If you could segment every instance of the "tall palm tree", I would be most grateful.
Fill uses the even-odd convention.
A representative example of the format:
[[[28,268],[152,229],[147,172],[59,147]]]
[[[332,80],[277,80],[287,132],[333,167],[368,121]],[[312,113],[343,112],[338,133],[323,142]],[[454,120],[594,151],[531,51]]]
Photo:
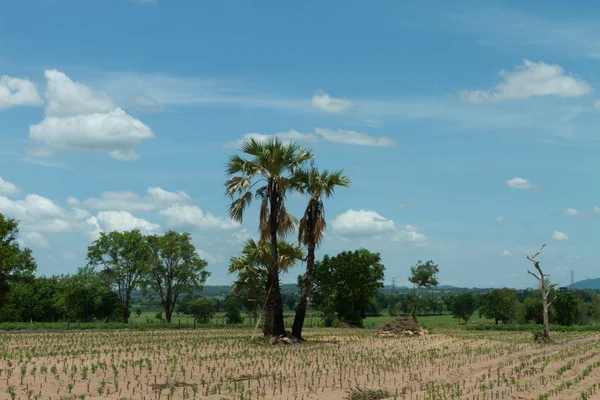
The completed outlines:
[[[257,242],[253,239],[248,239],[238,257],[231,258],[229,272],[237,274],[237,278],[232,287],[232,291],[254,304],[254,318],[258,318],[258,310],[263,308],[266,296],[269,289],[267,286],[268,271],[271,263],[271,249],[269,243],[263,242]],[[305,257],[303,248],[299,245],[293,245],[284,240],[279,240],[277,245],[278,247],[278,267],[280,272],[285,272],[298,261],[303,261]]]
[[[278,236],[283,236],[294,230],[297,222],[295,218],[287,212],[285,205],[285,199],[287,192],[294,189],[291,179],[295,172],[307,161],[313,158],[312,151],[301,147],[295,143],[285,144],[276,137],[266,141],[251,139],[244,141],[241,146],[241,151],[251,157],[247,160],[237,155],[231,156],[226,166],[226,174],[230,177],[225,183],[226,193],[232,200],[229,210],[229,215],[234,221],[242,222],[244,212],[255,196],[261,200],[259,223],[260,242],[270,242],[271,252],[271,262],[268,269],[267,284],[269,289],[266,304],[264,335],[268,336],[285,334],[285,330],[283,318],[283,305],[279,283],[278,252]],[[260,185],[258,189],[254,187]]]
[[[315,250],[322,240],[326,226],[323,201],[323,197],[330,198],[334,195],[336,187],[347,187],[351,184],[351,180],[343,174],[343,170],[331,172],[326,170],[321,172],[315,167],[303,168],[296,171],[294,182],[300,192],[306,194],[310,197],[303,216],[300,221],[298,240],[307,247],[306,271],[303,278],[302,293],[298,304],[292,329],[292,336],[302,340],[302,330],[306,314],[307,305],[311,292],[313,277],[313,269],[315,261]]]

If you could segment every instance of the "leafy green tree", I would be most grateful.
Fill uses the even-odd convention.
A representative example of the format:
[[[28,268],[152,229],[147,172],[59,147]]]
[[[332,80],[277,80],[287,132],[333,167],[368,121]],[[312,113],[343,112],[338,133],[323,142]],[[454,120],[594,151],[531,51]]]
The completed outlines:
[[[296,294],[292,293],[291,294],[287,294],[284,298],[284,301],[287,307],[292,311],[294,311],[298,302],[299,297]]]
[[[199,297],[191,301],[188,307],[189,314],[191,314],[198,322],[203,323],[209,323],[216,313],[216,302],[214,299]]]
[[[326,228],[323,198],[332,198],[337,187],[348,187],[351,182],[349,178],[343,174],[343,170],[335,171],[319,171],[315,166],[309,168],[302,168],[297,170],[294,177],[294,182],[300,192],[309,196],[309,200],[299,224],[298,240],[306,246],[307,250],[306,269],[303,279],[303,285],[300,300],[297,307],[292,328],[292,336],[301,339],[308,301],[311,294],[313,271],[315,260],[315,249],[319,246]]]
[[[451,310],[452,314],[458,319],[459,323],[462,318],[463,322],[466,324],[474,312],[475,310],[475,300],[472,294],[468,293],[465,293],[454,298],[451,304]]]
[[[230,260],[229,274],[237,274],[237,278],[234,282],[232,288],[233,293],[243,300],[246,311],[252,315],[257,321],[259,311],[263,309],[270,289],[268,277],[271,264],[271,248],[269,243],[265,242],[258,242],[253,239],[248,239],[239,255]],[[280,272],[285,272],[297,262],[304,259],[304,251],[300,245],[293,245],[284,240],[279,240],[277,244],[278,248],[278,268]]]
[[[529,322],[533,322],[536,324],[543,324],[543,307],[541,299],[532,297],[527,297],[521,305],[521,317],[524,321]]]
[[[360,249],[352,252],[345,251],[333,257],[325,255],[321,261],[315,263],[314,272],[314,279],[312,293],[312,302],[323,314],[326,325],[330,325],[336,318],[346,320],[361,327],[367,311],[376,301],[378,290],[383,287],[384,267],[379,253],[372,253],[365,249]]]
[[[37,266],[30,249],[26,248],[22,249],[17,241],[18,235],[18,222],[13,219],[7,219],[0,212],[0,306],[6,302],[10,290],[9,286],[13,283],[26,280],[31,281]]]
[[[505,323],[515,320],[518,306],[518,302],[515,291],[511,289],[505,288],[503,289],[496,289],[484,295],[482,304],[479,310],[479,315],[494,320],[496,325],[501,321]]]
[[[285,144],[277,138],[262,142],[251,138],[241,144],[241,151],[251,158],[245,159],[236,154],[230,157],[226,167],[226,173],[229,178],[225,184],[227,194],[232,200],[229,211],[229,215],[234,221],[242,222],[244,211],[256,195],[261,201],[259,222],[260,242],[270,242],[271,256],[267,277],[267,295],[264,332],[265,336],[286,334],[283,317],[283,304],[281,294],[279,278],[279,260],[277,243],[280,236],[284,236],[294,230],[296,223],[296,219],[288,213],[285,204],[286,195],[294,188],[292,178],[295,172],[307,161],[313,158],[311,151],[302,148],[296,143]],[[254,186],[261,181],[265,183],[253,194]]]
[[[391,316],[398,316],[398,309],[397,304],[394,300],[390,300],[388,304],[388,309],[387,307],[388,315]]]
[[[144,287],[149,288],[159,296],[165,315],[167,323],[171,322],[173,310],[180,296],[186,293],[191,293],[195,290],[201,290],[210,273],[206,270],[207,262],[199,257],[195,248],[191,241],[190,233],[178,233],[174,231],[169,231],[163,235],[151,235],[146,237],[152,253],[148,276],[144,283]]]
[[[574,324],[576,320],[578,307],[577,301],[571,292],[564,291],[561,290],[556,292],[556,296],[552,302],[555,312],[555,319],[558,324],[561,325],[569,326]]]
[[[146,239],[138,229],[126,232],[113,231],[108,234],[101,233],[99,238],[88,248],[88,257],[89,265],[97,266],[102,264],[107,277],[116,290],[122,310],[122,321],[127,323],[130,314],[129,310],[132,291],[140,286],[142,282],[147,276],[151,253]]]
[[[235,296],[228,296],[223,303],[223,308],[225,311],[225,317],[228,324],[239,324],[243,323],[244,319],[241,315],[240,308],[240,299]]]
[[[417,321],[419,302],[419,289],[423,287],[427,288],[438,286],[437,274],[439,273],[439,267],[430,260],[424,263],[420,259],[416,265],[411,267],[411,274],[409,277],[409,281],[414,284],[413,301],[413,319]]]

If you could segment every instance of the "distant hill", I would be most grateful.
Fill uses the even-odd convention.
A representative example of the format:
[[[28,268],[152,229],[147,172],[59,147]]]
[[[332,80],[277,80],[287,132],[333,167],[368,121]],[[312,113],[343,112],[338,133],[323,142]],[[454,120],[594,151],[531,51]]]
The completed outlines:
[[[597,279],[587,279],[573,283],[573,284],[566,287],[569,289],[600,289],[600,278],[595,278]]]

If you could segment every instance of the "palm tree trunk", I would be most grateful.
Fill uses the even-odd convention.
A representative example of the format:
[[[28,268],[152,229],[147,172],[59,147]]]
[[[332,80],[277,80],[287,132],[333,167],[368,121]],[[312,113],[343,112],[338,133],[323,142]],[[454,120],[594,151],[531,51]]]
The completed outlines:
[[[296,310],[294,321],[292,328],[292,335],[298,339],[302,339],[302,331],[306,313],[307,305],[311,292],[313,277],[313,271],[315,260],[315,249],[314,238],[311,238],[308,248],[306,271],[303,282],[301,297]]]
[[[272,184],[270,192],[270,215],[269,220],[270,228],[271,250],[272,254],[271,267],[268,273],[267,286],[268,294],[265,315],[264,336],[274,336],[285,335],[285,329],[283,317],[283,304],[280,287],[279,276],[278,250],[277,245],[277,222],[279,206],[278,194],[274,183]]]

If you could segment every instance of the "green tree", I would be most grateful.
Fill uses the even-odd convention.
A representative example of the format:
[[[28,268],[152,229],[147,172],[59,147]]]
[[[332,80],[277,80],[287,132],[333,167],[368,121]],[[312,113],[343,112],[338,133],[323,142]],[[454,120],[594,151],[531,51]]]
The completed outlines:
[[[25,280],[32,280],[37,266],[29,248],[21,249],[17,240],[18,236],[18,222],[13,219],[7,219],[0,212],[0,307],[6,302],[9,292],[9,286],[14,283]]]
[[[195,319],[197,321],[201,323],[209,323],[216,313],[216,301],[213,299],[201,297],[197,297],[191,301],[188,307],[188,311]]]
[[[480,317],[494,319],[496,326],[500,320],[505,323],[507,323],[514,320],[516,317],[518,302],[515,291],[511,289],[506,288],[502,289],[496,289],[484,295],[483,296],[482,303],[479,312]]]
[[[330,325],[335,318],[346,320],[361,327],[367,311],[376,302],[378,290],[383,287],[384,267],[379,253],[372,253],[365,249],[360,249],[352,252],[345,251],[333,257],[325,255],[321,261],[315,263],[314,272],[314,279],[312,293],[312,304],[323,313],[326,325]]]
[[[129,320],[131,297],[132,291],[140,286],[143,280],[147,278],[151,252],[145,237],[138,229],[126,232],[113,231],[108,234],[100,233],[100,238],[95,241],[88,248],[88,257],[89,265],[97,266],[102,264],[107,277],[116,290],[122,310],[122,319],[125,323]]]
[[[574,324],[576,320],[578,308],[577,300],[575,298],[572,293],[565,291],[559,290],[556,294],[555,298],[551,303],[553,304],[555,312],[555,319],[558,324],[561,325],[569,326]]]
[[[313,158],[312,151],[301,148],[297,143],[285,144],[277,138],[263,142],[253,139],[246,140],[241,146],[241,151],[251,158],[245,159],[236,154],[230,157],[226,167],[226,173],[229,178],[225,183],[227,195],[232,199],[229,211],[230,218],[238,222],[242,222],[244,211],[250,204],[255,195],[261,200],[259,223],[260,242],[270,242],[271,258],[267,276],[267,304],[265,312],[265,323],[264,332],[265,336],[286,334],[283,317],[283,305],[280,288],[279,275],[278,248],[277,244],[279,236],[284,236],[295,229],[296,219],[286,211],[285,199],[288,192],[294,189],[292,178],[295,172],[307,161]],[[265,183],[253,194],[253,187],[260,182]]]
[[[239,324],[243,323],[244,319],[241,315],[240,308],[240,299],[235,296],[228,296],[224,301],[222,306],[225,312],[225,317],[228,324]]]
[[[148,287],[158,295],[161,301],[167,323],[171,322],[173,310],[180,296],[187,293],[191,293],[195,290],[201,290],[210,273],[206,270],[207,262],[199,257],[195,248],[191,241],[190,233],[178,233],[174,231],[169,231],[163,235],[151,235],[147,237],[151,252],[151,259],[148,276],[143,285]]]
[[[269,243],[263,242],[257,242],[253,239],[248,239],[239,255],[230,260],[229,274],[237,274],[237,278],[234,282],[232,288],[233,293],[243,300],[247,312],[253,315],[255,321],[258,317],[258,312],[264,308],[268,293],[271,289],[268,278],[271,261],[271,248]],[[304,259],[304,251],[300,245],[293,245],[284,240],[279,240],[277,244],[278,248],[278,268],[280,272],[285,272],[297,262]]]
[[[419,289],[423,287],[427,288],[438,286],[437,274],[439,271],[438,265],[434,264],[431,260],[424,263],[420,260],[419,260],[416,265],[411,267],[411,274],[409,277],[409,281],[414,284],[413,301],[413,317],[414,321],[417,321],[419,302]]]
[[[462,318],[465,324],[466,324],[475,310],[475,300],[472,294],[468,293],[464,293],[466,294],[459,295],[454,298],[451,304],[451,310],[452,314],[458,319],[459,323]]]
[[[521,317],[524,321],[529,322],[533,322],[536,324],[543,324],[543,308],[541,298],[527,297],[523,302],[521,306]]]
[[[315,249],[319,246],[326,228],[323,199],[333,197],[336,187],[348,187],[351,182],[349,178],[343,174],[343,170],[331,172],[326,170],[321,172],[313,166],[309,168],[302,168],[297,171],[294,177],[295,184],[301,193],[308,195],[309,199],[303,216],[300,220],[299,226],[298,241],[307,247],[306,270],[304,274],[302,290],[300,300],[297,306],[291,334],[298,339],[302,339],[302,330],[306,315],[307,304],[311,294],[313,275],[313,270],[315,262]]]

